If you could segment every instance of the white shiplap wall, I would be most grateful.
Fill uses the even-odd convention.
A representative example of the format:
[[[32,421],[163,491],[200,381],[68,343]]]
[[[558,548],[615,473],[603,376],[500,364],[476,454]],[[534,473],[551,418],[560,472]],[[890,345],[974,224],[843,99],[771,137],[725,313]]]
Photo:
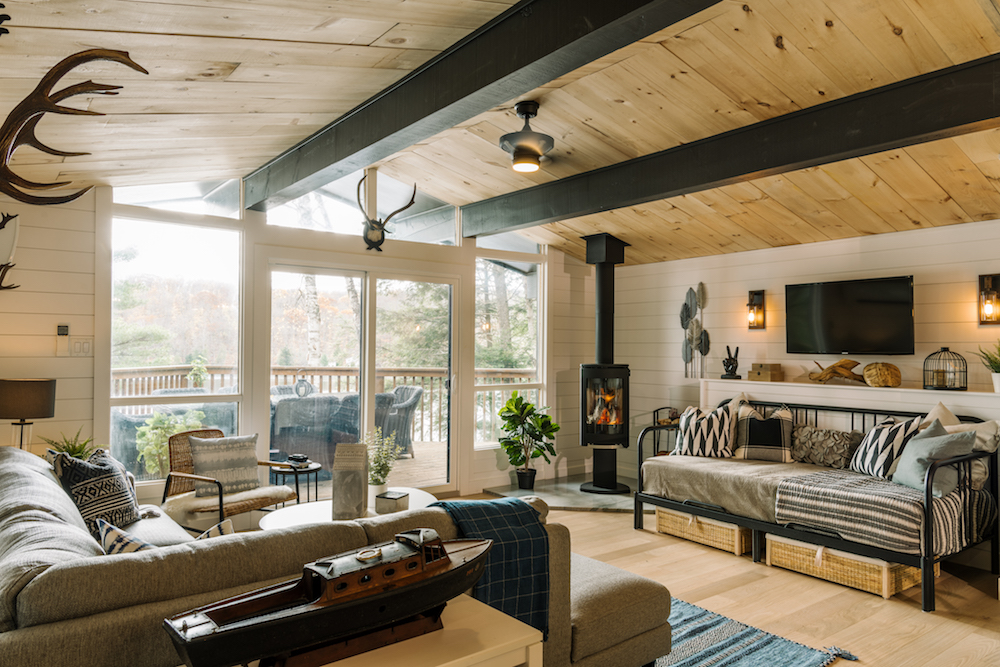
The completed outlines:
[[[852,357],[862,366],[875,361],[887,361],[901,368],[904,387],[921,388],[922,364],[928,355],[945,345],[968,359],[970,391],[992,392],[989,371],[969,352],[998,340],[1000,326],[980,326],[976,312],[978,275],[1000,273],[1000,221],[990,221],[655,264],[617,268],[615,362],[630,364],[632,375],[632,435],[651,422],[653,408],[668,405],[679,408],[699,402],[699,380],[685,377],[680,351],[683,338],[678,317],[686,290],[703,281],[709,295],[702,320],[712,339],[704,377],[720,377],[727,346],[739,349],[739,372],[744,378],[752,363],[781,363],[787,380],[803,379],[815,366],[811,355],[790,355],[785,352],[784,289],[785,284],[906,275],[914,275],[916,354],[877,358],[860,355]],[[749,331],[746,326],[746,306],[748,290],[766,290],[766,331]],[[619,474],[634,474],[635,456],[619,457]],[[814,359],[825,366],[837,360],[838,356],[818,356]]]
[[[72,203],[58,206],[29,206],[0,196],[0,212],[19,215],[20,233],[14,260],[15,267],[8,274],[6,283],[19,285],[18,289],[0,290],[0,378],[57,378],[55,418],[35,421],[32,450],[39,453],[45,450],[39,435],[58,440],[61,432],[71,436],[82,427],[81,437],[93,435],[94,357],[55,357],[57,324],[69,324],[71,336],[94,336],[94,270],[95,196],[91,193]],[[11,445],[11,428],[5,423],[0,425],[0,445]]]

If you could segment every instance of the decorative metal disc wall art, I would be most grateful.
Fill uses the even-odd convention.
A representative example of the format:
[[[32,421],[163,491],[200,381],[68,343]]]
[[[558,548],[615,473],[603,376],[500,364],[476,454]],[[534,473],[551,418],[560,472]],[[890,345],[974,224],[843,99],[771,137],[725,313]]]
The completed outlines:
[[[58,103],[70,97],[83,94],[116,95],[121,86],[94,83],[89,81],[71,85],[56,92],[51,91],[59,80],[73,69],[85,63],[102,60],[120,63],[148,75],[147,70],[131,60],[126,52],[103,49],[91,49],[67,57],[52,68],[29,95],[14,107],[0,128],[0,191],[20,202],[35,205],[61,204],[71,202],[89,191],[90,187],[62,196],[38,196],[24,191],[49,190],[69,185],[69,181],[50,183],[41,183],[27,180],[14,173],[10,167],[10,162],[17,149],[26,145],[54,156],[69,157],[90,154],[83,152],[66,152],[46,146],[35,135],[36,126],[46,112],[68,115],[105,115],[98,112],[61,106]]]
[[[710,350],[710,337],[707,331],[703,327],[702,321],[698,316],[700,310],[703,314],[707,301],[707,291],[703,283],[699,283],[696,288],[688,288],[680,313],[680,323],[685,333],[682,343],[682,358],[685,364],[685,377],[704,377],[705,369],[705,358]]]

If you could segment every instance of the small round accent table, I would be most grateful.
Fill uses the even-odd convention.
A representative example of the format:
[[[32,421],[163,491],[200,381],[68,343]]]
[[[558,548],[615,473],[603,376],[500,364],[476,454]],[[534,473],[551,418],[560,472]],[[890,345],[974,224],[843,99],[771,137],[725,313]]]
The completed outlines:
[[[300,487],[299,478],[305,475],[305,485],[307,502],[312,500],[314,494],[318,500],[318,473],[322,468],[321,464],[314,462],[310,462],[306,467],[297,468],[280,466],[274,466],[270,467],[270,471],[275,475],[275,484],[284,484],[289,476],[294,476],[295,490],[297,498],[297,504],[302,503],[302,498],[300,492]],[[310,493],[309,479],[309,475],[313,475],[313,488]],[[279,475],[282,478],[278,480]]]
[[[332,522],[332,500],[323,500],[297,505],[293,505],[266,513],[260,520],[259,525],[262,530],[266,530],[318,523]],[[409,509],[424,508],[437,501],[436,497],[424,490],[408,487],[390,487],[389,491],[405,492],[409,494]],[[377,516],[371,508],[367,516]]]

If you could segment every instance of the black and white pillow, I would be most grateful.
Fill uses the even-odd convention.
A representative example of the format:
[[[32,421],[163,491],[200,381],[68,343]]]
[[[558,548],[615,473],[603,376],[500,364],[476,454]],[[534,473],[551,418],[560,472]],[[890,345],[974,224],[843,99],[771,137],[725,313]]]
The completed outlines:
[[[891,419],[885,420],[871,429],[863,438],[850,463],[851,470],[871,476],[888,479],[893,464],[902,452],[906,443],[918,432],[922,417],[918,416],[898,423]]]
[[[793,415],[786,406],[776,410],[766,418],[750,405],[745,403],[739,406],[736,427],[735,449],[733,457],[739,459],[749,459],[789,463],[793,461],[792,450]]]
[[[696,407],[688,407],[679,418],[677,442],[675,453],[683,455],[728,458],[733,456],[733,440],[735,421],[729,403],[706,414]]]
[[[102,449],[98,449],[86,460],[72,457],[65,453],[60,453],[53,458],[52,464],[57,477],[76,505],[88,528],[96,538],[99,534],[97,520],[101,519],[117,526],[126,526],[140,519],[135,495],[123,465]]]

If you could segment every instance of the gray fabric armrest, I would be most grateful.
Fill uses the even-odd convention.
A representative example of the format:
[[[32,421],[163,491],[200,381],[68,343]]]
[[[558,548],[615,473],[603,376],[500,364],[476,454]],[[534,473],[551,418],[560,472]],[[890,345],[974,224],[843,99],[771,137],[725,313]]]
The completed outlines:
[[[134,553],[84,558],[53,566],[37,576],[21,590],[16,602],[16,625],[21,628],[207,592],[221,590],[282,577],[298,577],[305,563],[368,544],[363,528],[354,521],[303,526],[280,530],[235,534]]]

